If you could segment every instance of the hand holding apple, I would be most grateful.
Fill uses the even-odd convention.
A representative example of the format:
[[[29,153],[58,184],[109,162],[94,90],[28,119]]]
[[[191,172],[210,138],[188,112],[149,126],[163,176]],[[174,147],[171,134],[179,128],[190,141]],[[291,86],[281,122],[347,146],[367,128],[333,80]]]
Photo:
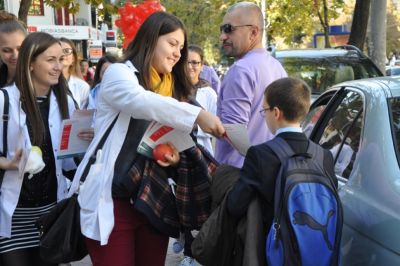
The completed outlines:
[[[168,142],[169,143],[158,144],[153,150],[153,157],[157,162],[160,165],[164,167],[173,166],[177,165],[179,162],[180,158],[179,153],[173,145],[172,143]]]

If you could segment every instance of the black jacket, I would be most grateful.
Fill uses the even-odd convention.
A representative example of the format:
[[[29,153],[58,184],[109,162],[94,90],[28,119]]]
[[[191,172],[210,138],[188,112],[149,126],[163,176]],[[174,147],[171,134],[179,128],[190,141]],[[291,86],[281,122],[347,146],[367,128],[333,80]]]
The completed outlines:
[[[213,176],[211,191],[213,202],[214,211],[203,225],[199,233],[192,244],[192,252],[194,258],[203,265],[208,266],[264,266],[266,262],[263,248],[265,240],[265,232],[261,215],[259,202],[256,197],[250,204],[246,215],[238,219],[229,214],[226,207],[226,193],[238,179],[240,173],[239,169],[228,165],[224,165],[219,167]]]
[[[263,216],[264,226],[269,229],[272,223],[273,217],[273,203],[275,187],[275,181],[281,166],[280,160],[270,148],[264,143],[249,148],[245,158],[244,164],[241,170],[240,177],[228,195],[227,202],[227,207],[230,214],[236,217],[240,217],[245,214],[248,207],[252,199],[257,196],[259,197]],[[308,146],[308,139],[305,134],[294,132],[285,132],[278,135],[286,140],[295,153],[306,153]],[[334,162],[332,154],[328,150],[324,150],[324,167],[330,176],[335,177],[334,170]],[[337,179],[335,178],[336,187],[337,185]]]

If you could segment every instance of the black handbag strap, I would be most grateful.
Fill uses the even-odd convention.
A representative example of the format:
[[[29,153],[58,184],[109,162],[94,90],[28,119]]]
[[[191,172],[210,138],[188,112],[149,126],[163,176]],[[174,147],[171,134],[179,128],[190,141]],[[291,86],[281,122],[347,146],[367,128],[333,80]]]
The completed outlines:
[[[3,118],[2,116],[3,122],[3,149],[2,153],[5,157],[7,156],[8,146],[8,141],[7,134],[8,130],[9,112],[9,97],[8,92],[4,89],[0,89],[3,92],[4,96],[4,101]],[[0,173],[0,189],[1,187],[4,175],[4,170],[3,173]]]
[[[89,159],[87,164],[86,165],[80,180],[81,184],[82,183],[84,182],[90,169],[90,166],[95,163],[97,151],[103,147],[105,142],[109,135],[111,131],[119,116],[119,114],[118,114],[113,121],[102,137],[97,146],[94,152],[90,158]]]

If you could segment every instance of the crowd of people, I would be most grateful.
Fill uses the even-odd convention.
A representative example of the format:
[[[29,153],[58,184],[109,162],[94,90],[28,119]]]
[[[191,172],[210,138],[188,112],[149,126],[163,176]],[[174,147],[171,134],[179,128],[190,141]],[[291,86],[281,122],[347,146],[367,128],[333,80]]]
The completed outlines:
[[[185,258],[180,265],[195,265],[190,246],[195,236],[191,231],[199,230],[211,211],[210,181],[217,165],[227,164],[242,170],[242,174],[228,196],[228,211],[236,218],[242,217],[251,199],[259,194],[264,205],[273,207],[274,174],[280,165],[272,155],[273,172],[258,172],[259,168],[267,169],[269,161],[263,158],[264,146],[256,146],[245,156],[238,153],[225,138],[224,124],[244,124],[247,128],[251,145],[259,145],[273,138],[275,134],[285,132],[290,143],[299,141],[303,150],[307,140],[301,132],[299,122],[308,110],[310,94],[308,86],[300,80],[286,78],[287,74],[278,61],[272,57],[262,45],[264,19],[260,9],[255,3],[241,2],[230,7],[225,14],[220,30],[220,38],[225,55],[234,57],[235,61],[221,82],[212,67],[208,66],[201,46],[188,43],[185,26],[179,18],[166,12],[155,12],[143,23],[134,39],[124,51],[123,58],[106,55],[99,60],[93,73],[87,60],[80,60],[74,42],[65,38],[57,39],[46,33],[39,32],[27,34],[26,27],[14,16],[5,12],[0,12],[0,87],[9,93],[8,152],[0,155],[0,169],[5,172],[1,184],[0,205],[0,266],[55,265],[40,256],[39,247],[40,234],[34,223],[38,217],[49,212],[61,199],[71,196],[79,188],[81,229],[93,265],[164,265],[170,236],[177,238],[175,252],[184,251]],[[165,155],[165,160],[155,161],[137,153],[137,147],[148,125],[149,121],[155,121],[190,135],[196,144],[193,148],[180,152],[169,142],[173,152]],[[90,144],[83,158],[57,158],[62,121],[71,117],[76,109],[96,109],[92,128],[82,130],[78,136]],[[18,165],[25,150],[35,146],[40,148],[45,168],[32,176],[19,172]],[[289,109],[274,96],[283,87],[287,88],[285,96],[295,109]],[[262,211],[265,227],[271,224],[270,208]],[[176,190],[172,189],[166,178],[175,180]],[[103,152],[97,157],[94,168],[92,158],[99,154],[99,148]],[[86,180],[81,184],[81,176],[86,174]],[[215,150],[213,143],[214,136],[216,140]]]

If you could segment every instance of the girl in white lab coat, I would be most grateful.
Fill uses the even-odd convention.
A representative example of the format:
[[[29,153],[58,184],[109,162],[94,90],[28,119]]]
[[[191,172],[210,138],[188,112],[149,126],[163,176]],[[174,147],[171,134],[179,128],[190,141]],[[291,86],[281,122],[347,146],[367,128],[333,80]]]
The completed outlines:
[[[68,86],[71,93],[79,108],[82,109],[86,109],[88,104],[88,100],[90,91],[90,87],[88,83],[84,80],[81,72],[78,58],[78,54],[74,43],[69,39],[62,37],[60,39],[65,57],[63,63],[63,74],[65,78],[68,82]]]
[[[136,141],[132,136],[135,129],[131,127],[132,118],[137,119],[154,120],[190,134],[196,122],[204,131],[220,137],[224,132],[221,122],[216,116],[186,102],[178,102],[189,100],[192,87],[186,75],[187,53],[186,31],[182,22],[173,15],[163,12],[159,12],[151,15],[142,25],[133,41],[126,50],[123,63],[116,63],[109,66],[105,72],[98,96],[95,130],[96,134],[85,156],[77,170],[70,192],[71,194],[78,189],[80,179],[99,142],[114,120],[115,122],[102,148],[102,157],[90,169],[85,181],[81,187],[78,199],[81,207],[81,227],[93,265],[145,265],[160,266],[164,264],[168,243],[168,235],[162,233],[149,221],[149,217],[135,209],[128,198],[122,198],[112,185],[113,179],[124,164],[134,163],[134,159],[128,154],[137,149],[137,145],[130,145]],[[163,166],[173,165],[177,163],[177,154],[164,157],[168,160]]]
[[[36,265],[52,265],[39,256],[39,232],[35,225],[36,219],[43,214],[47,213],[58,201],[64,198],[67,192],[66,181],[62,170],[71,170],[77,167],[72,159],[57,160],[57,154],[62,120],[68,118],[75,108],[72,98],[67,95],[67,83],[62,73],[64,55],[60,42],[47,33],[38,32],[29,34],[22,43],[16,68],[15,84],[6,88],[10,96],[10,108],[8,126],[8,152],[1,160],[12,159],[20,148],[25,151],[34,146],[40,147],[45,165],[43,170],[29,178],[27,174],[21,173],[16,169],[8,169],[5,173],[0,196],[0,255],[2,266],[17,265],[21,266]],[[0,123],[0,140],[2,140],[2,123]]]

